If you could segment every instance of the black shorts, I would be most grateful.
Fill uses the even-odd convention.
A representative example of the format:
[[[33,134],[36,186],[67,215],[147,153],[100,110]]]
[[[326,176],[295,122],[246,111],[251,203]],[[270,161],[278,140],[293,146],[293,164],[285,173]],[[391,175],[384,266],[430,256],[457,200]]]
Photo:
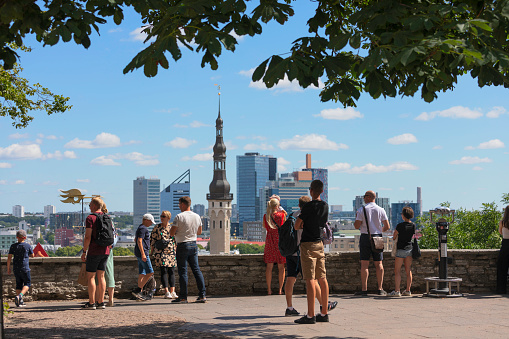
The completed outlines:
[[[287,273],[287,277],[292,277],[297,278],[298,274],[301,273],[302,275],[302,268],[300,262],[300,256],[287,256],[286,259]]]
[[[97,270],[104,271],[105,271],[106,263],[108,259],[108,255],[98,255],[88,256],[87,254],[86,265],[86,271],[89,272],[96,272]]]
[[[16,290],[23,290],[21,289],[25,286],[31,287],[31,276],[30,271],[15,271],[14,274],[16,282]]]
[[[382,261],[383,259],[383,252],[377,253],[372,250],[371,245],[371,239],[370,239],[368,234],[361,234],[359,243],[360,255],[360,260],[370,260],[371,256],[373,257],[373,261]],[[374,234],[374,236],[383,236],[379,234],[378,234]]]

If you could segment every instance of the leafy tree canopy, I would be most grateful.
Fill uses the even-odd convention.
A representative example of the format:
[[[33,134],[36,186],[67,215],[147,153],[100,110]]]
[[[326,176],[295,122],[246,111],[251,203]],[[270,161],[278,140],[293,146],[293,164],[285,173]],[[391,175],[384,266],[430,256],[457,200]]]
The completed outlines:
[[[501,243],[501,237],[498,231],[499,220],[503,217],[495,202],[490,203],[483,203],[481,210],[467,210],[462,208],[456,210],[455,221],[450,224],[448,234],[448,248],[455,249],[482,249],[499,248]],[[435,224],[430,222],[429,219],[423,216],[417,219],[416,223],[419,227],[422,234],[419,243],[422,248],[434,249],[438,249],[438,235]]]
[[[296,80],[302,87],[319,86],[319,79],[324,77],[325,85],[320,94],[322,102],[333,100],[347,106],[355,106],[362,93],[367,93],[373,98],[403,96],[413,96],[417,91],[426,102],[433,102],[439,92],[453,89],[460,75],[469,74],[478,81],[479,86],[493,85],[509,87],[508,71],[509,67],[509,0],[317,0],[315,13],[307,22],[309,35],[295,40],[289,54],[271,56],[258,66],[253,75],[253,81],[262,80],[269,89],[283,79]],[[124,9],[130,5],[140,16],[149,44],[144,50],[137,54],[125,68],[124,73],[143,67],[146,77],[156,76],[159,67],[169,69],[168,54],[176,61],[182,57],[182,47],[202,54],[202,68],[207,64],[214,70],[218,68],[218,58],[224,49],[234,52],[238,42],[234,36],[262,34],[262,24],[274,21],[284,25],[294,13],[291,0],[79,0],[45,0],[41,3],[30,0],[0,0],[0,58],[5,69],[13,69],[17,54],[7,44],[14,43],[21,45],[26,34],[33,34],[46,45],[54,45],[61,40],[67,42],[72,40],[88,49],[90,45],[90,35],[111,17],[116,24],[122,23]]]
[[[11,69],[5,69],[0,65],[0,117],[10,117],[13,121],[12,125],[18,128],[28,127],[29,122],[33,120],[33,116],[29,115],[31,111],[38,110],[43,110],[49,115],[55,113],[62,113],[73,107],[66,104],[69,98],[61,95],[54,94],[48,89],[37,83],[31,85],[29,81],[21,76],[22,69],[16,62]],[[23,50],[30,51],[30,48],[22,47]]]

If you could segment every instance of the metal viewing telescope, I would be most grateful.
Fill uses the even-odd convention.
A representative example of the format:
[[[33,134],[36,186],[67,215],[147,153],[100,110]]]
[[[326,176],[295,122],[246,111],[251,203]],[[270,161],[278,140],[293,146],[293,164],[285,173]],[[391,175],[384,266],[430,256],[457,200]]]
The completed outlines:
[[[433,277],[425,278],[426,284],[426,293],[422,296],[437,297],[458,297],[463,295],[459,293],[459,285],[462,280],[461,278],[452,277],[448,277],[448,267],[449,259],[447,255],[447,241],[448,243],[447,233],[449,229],[449,225],[454,222],[455,216],[455,210],[452,210],[447,207],[438,207],[435,209],[429,211],[430,215],[430,222],[434,223],[434,214],[436,220],[440,215],[440,218],[435,221],[436,227],[438,234],[438,255],[439,277]],[[429,283],[430,281],[435,283],[435,288],[429,290]],[[452,283],[456,283],[457,289],[456,291],[452,291]],[[444,216],[452,216],[452,220],[448,221]]]

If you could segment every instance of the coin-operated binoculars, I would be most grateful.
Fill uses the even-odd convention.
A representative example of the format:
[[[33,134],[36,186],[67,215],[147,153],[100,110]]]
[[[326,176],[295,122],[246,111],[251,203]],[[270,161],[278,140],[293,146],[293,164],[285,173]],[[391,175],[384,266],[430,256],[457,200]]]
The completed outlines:
[[[435,221],[439,239],[438,247],[439,253],[438,259],[439,271],[439,277],[424,278],[427,284],[426,292],[425,296],[430,296],[441,297],[445,296],[449,297],[458,296],[462,296],[459,292],[459,283],[463,280],[460,278],[448,277],[447,237],[447,233],[449,229],[449,225],[454,222],[455,210],[452,210],[446,207],[439,207],[433,210],[430,210],[430,222],[434,223],[433,216],[440,217],[439,219]],[[429,282],[435,282],[435,288],[429,291]],[[457,287],[457,291],[453,292],[451,288],[452,283],[456,283]],[[443,217],[452,215],[452,220],[448,221]]]

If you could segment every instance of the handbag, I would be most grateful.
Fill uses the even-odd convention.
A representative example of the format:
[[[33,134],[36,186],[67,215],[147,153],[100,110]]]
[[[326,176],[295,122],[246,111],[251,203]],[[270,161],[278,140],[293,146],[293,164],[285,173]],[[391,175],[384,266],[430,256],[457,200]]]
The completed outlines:
[[[365,206],[363,206],[363,208],[368,234],[370,238],[371,247],[372,251],[376,253],[380,253],[384,251],[384,242],[383,237],[379,236],[372,236],[370,232]]]
[[[417,259],[421,257],[421,252],[418,243],[417,238],[414,238],[413,242],[412,253],[412,257],[413,259]]]
[[[86,275],[86,263],[82,263],[81,268],[79,274],[77,283],[83,286],[88,286],[88,281]]]
[[[170,242],[171,241],[163,238],[158,240],[157,240],[154,245],[156,249],[161,250],[163,250],[167,248]]]

